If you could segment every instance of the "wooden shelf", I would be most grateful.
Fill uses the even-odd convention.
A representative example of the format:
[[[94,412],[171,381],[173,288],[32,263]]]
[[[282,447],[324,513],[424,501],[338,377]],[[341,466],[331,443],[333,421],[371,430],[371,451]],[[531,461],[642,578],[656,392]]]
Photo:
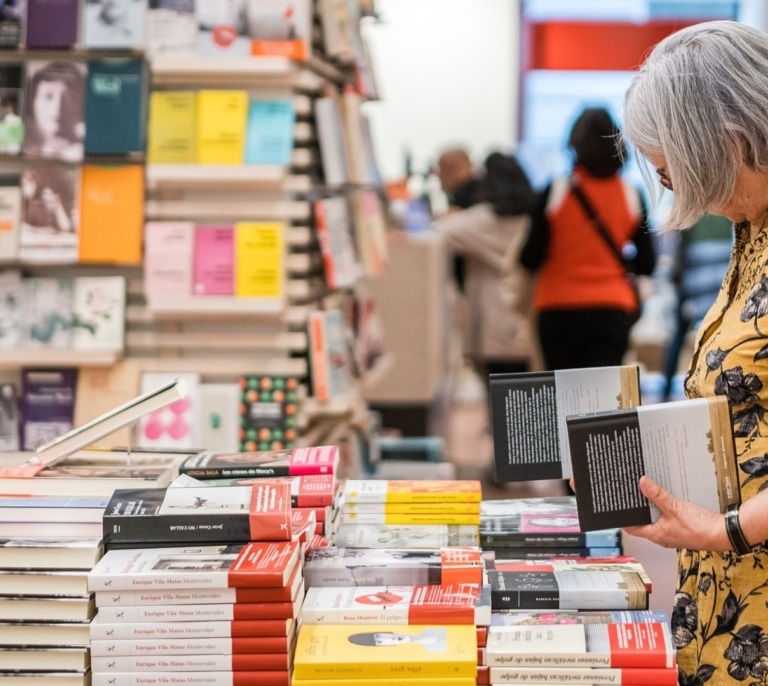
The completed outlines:
[[[33,367],[88,366],[92,367],[111,366],[122,358],[122,351],[108,350],[82,350],[47,348],[35,348],[30,347],[21,349],[3,349],[0,353],[0,369],[17,369],[22,366]]]
[[[153,357],[134,357],[142,370],[149,371],[179,373],[192,372],[211,377],[230,378],[239,374],[264,374],[305,377],[308,371],[306,358],[294,358],[269,356],[240,355],[229,357],[218,356],[214,357],[189,357],[183,358],[175,357],[166,359]]]
[[[280,191],[288,193],[307,193],[311,188],[311,180],[305,175],[290,175],[285,167],[277,165],[221,165],[199,164],[148,164],[146,168],[146,181],[148,190],[160,190],[166,188],[203,188],[246,189],[274,191]]]
[[[309,221],[311,214],[310,203],[302,201],[280,200],[269,201],[245,199],[224,201],[218,200],[188,200],[148,200],[145,204],[146,218],[152,220],[184,220],[195,221],[199,220],[242,221]]]
[[[126,348],[132,351],[188,351],[215,350],[225,348],[230,352],[259,352],[298,353],[307,351],[307,334],[303,332],[255,332],[251,331],[231,332],[224,335],[218,332],[197,332],[185,331],[173,332],[135,331],[126,335]]]
[[[283,313],[286,308],[285,303],[282,299],[243,298],[224,296],[190,296],[164,299],[147,298],[147,308],[154,315],[166,318],[182,318],[192,315],[216,317],[230,317],[234,315],[259,317],[264,316],[274,317]]]

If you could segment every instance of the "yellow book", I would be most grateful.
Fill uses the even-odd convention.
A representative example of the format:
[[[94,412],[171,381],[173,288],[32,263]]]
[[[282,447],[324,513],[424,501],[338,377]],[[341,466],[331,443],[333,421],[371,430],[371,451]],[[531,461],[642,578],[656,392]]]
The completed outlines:
[[[361,523],[359,524],[422,525],[440,524],[457,525],[480,525],[480,514],[440,513],[427,514],[423,513],[340,513],[337,518],[338,524]]]
[[[480,481],[474,480],[362,480],[346,479],[341,492],[341,499],[345,504],[356,503],[395,503],[428,502],[436,503],[451,502],[481,502],[482,492]]]
[[[265,298],[282,300],[284,293],[284,233],[283,224],[279,222],[242,222],[235,225],[235,295],[240,297]]]
[[[339,508],[341,514],[355,513],[360,514],[423,514],[428,515],[441,514],[479,514],[481,510],[479,501],[477,502],[442,502],[410,503],[375,503],[341,502]]]
[[[373,682],[369,679],[342,678],[338,679],[301,679],[293,678],[291,682],[291,686],[371,686]],[[475,677],[458,677],[454,678],[450,677],[446,678],[436,677],[420,677],[417,682],[417,686],[476,686],[477,681]],[[414,680],[408,677],[402,678],[390,678],[386,679],[384,686],[414,686]]]
[[[437,677],[477,677],[477,634],[475,625],[400,625],[378,624],[374,625],[305,625],[300,628],[295,651],[293,676],[295,680],[309,679],[373,679]]]
[[[197,97],[197,162],[203,164],[229,164],[238,165],[244,163],[244,153],[249,101],[247,92],[243,90],[200,90]]]
[[[151,92],[149,110],[147,159],[149,163],[194,163],[196,159],[196,145],[197,129],[196,125],[197,107],[197,93],[193,91],[158,91]]]

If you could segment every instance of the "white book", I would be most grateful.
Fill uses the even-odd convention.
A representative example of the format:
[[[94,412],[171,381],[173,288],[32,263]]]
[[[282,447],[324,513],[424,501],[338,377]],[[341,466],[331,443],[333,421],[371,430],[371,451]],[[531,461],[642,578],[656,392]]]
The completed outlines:
[[[194,55],[197,45],[197,23],[195,15],[195,0],[155,0],[148,9],[147,24],[146,53],[151,56],[163,53],[184,54]]]
[[[144,48],[147,16],[147,2],[143,0],[92,0],[84,3],[82,20],[83,46],[88,49],[139,49]]]
[[[238,452],[239,412],[241,389],[237,383],[200,383],[198,387],[197,418],[195,423],[198,428],[199,444],[203,449],[218,452]]]
[[[72,277],[55,277],[39,276],[22,279],[23,299],[23,324],[20,344],[38,347],[71,348],[74,293],[74,281]]]
[[[122,276],[77,276],[74,283],[73,312],[73,347],[80,350],[107,350],[122,351],[124,346],[126,291],[126,279]]]
[[[349,182],[349,175],[346,152],[346,144],[343,132],[341,112],[337,98],[332,96],[325,96],[315,100],[315,117],[325,184],[329,186],[339,186]]]
[[[7,348],[14,348],[20,345],[22,338],[22,318],[24,310],[24,293],[21,272],[15,269],[0,271],[0,349]]]

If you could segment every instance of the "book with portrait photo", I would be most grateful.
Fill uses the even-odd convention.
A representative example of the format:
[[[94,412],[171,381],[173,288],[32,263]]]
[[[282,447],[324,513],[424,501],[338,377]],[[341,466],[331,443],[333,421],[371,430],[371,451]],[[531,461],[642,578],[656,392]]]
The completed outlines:
[[[21,174],[0,174],[0,261],[14,261],[19,259],[19,246],[21,227],[22,197],[21,188]]]

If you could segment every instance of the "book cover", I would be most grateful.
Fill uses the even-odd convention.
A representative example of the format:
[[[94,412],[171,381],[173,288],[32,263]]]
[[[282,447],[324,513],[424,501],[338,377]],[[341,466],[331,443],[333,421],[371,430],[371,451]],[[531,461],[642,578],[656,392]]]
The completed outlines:
[[[77,42],[80,19],[80,3],[76,0],[26,0],[25,37],[25,48],[73,48]]]
[[[456,625],[451,626],[413,625],[397,626],[396,632],[391,625],[374,623],[365,625],[304,625],[299,629],[294,660],[294,677],[298,679],[363,677],[385,679],[389,676],[430,677],[475,676],[477,667],[476,627]]]
[[[250,53],[255,56],[265,56],[272,55],[289,57],[294,60],[303,60],[310,56],[310,43],[312,28],[312,3],[308,0],[247,0],[246,8],[247,30],[250,41]]]
[[[22,219],[19,236],[19,256],[22,262],[53,263],[76,263],[78,259],[81,169],[78,167],[60,164],[30,164],[24,166],[21,177]]]
[[[235,295],[240,297],[261,298],[281,305],[285,298],[285,226],[279,222],[240,222],[235,225]]]
[[[422,525],[358,524],[340,524],[333,529],[333,537],[335,544],[342,547],[390,547],[415,548],[427,546],[475,546],[479,544],[477,525],[452,525],[436,524]]]
[[[23,122],[21,116],[21,103],[23,79],[22,67],[18,64],[5,64],[0,67],[0,153],[6,155],[18,155],[21,151],[21,147],[23,139]],[[11,24],[3,19],[4,15],[0,14],[0,50],[4,47],[4,32]],[[2,12],[8,11],[8,5],[3,5]]]
[[[352,236],[351,220],[346,199],[342,197],[320,198],[313,204],[316,230],[322,256],[326,283],[330,289],[339,289],[349,287],[355,284],[359,278],[360,268]]]
[[[356,3],[345,0],[322,0],[318,3],[320,16],[324,46],[327,55],[347,63],[353,62],[360,54],[356,47],[359,42],[356,38],[358,31],[360,11]]]
[[[295,620],[291,618],[267,620],[212,621],[208,622],[182,621],[139,623],[126,622],[110,623],[102,621],[97,614],[90,623],[89,632],[91,640],[137,640],[157,639],[166,640],[174,638],[185,639],[191,638],[250,637],[287,635],[295,630]]]
[[[25,16],[26,4],[26,0],[7,0],[4,4],[0,16],[0,49],[17,49],[23,41],[23,24]]]
[[[197,148],[197,161],[202,164],[229,164],[238,165],[243,164],[245,139],[248,111],[248,93],[243,90],[208,90],[204,89],[197,92],[197,112],[196,116],[197,134],[196,144]]]
[[[386,503],[467,502],[480,503],[482,496],[481,482],[474,480],[400,480],[346,479],[342,486],[340,498],[345,504],[354,503]]]
[[[296,541],[279,542],[252,542],[235,545],[204,545],[180,547],[108,550],[89,573],[89,589],[94,592],[107,591],[205,589],[280,587],[286,585],[300,562],[300,546]]]
[[[220,453],[213,451],[205,451],[189,458],[180,466],[180,472],[198,479],[216,479],[227,478],[248,479],[253,478],[322,475],[333,476],[338,470],[340,455],[339,446],[329,445],[277,450],[252,451],[229,453]],[[323,481],[318,484],[326,491],[327,481]],[[324,501],[328,495],[323,495]]]
[[[714,511],[724,512],[728,505],[740,502],[740,489],[730,407],[724,395],[643,406],[629,410],[569,416],[567,422],[573,462],[580,525],[585,531],[600,527],[609,521],[616,526],[651,523],[660,513],[640,492],[638,482],[641,475],[647,474],[678,497]],[[710,462],[701,462],[702,455],[710,455]]]
[[[147,3],[143,0],[85,0],[83,9],[82,26],[82,46],[87,49],[139,50],[144,48],[146,39],[145,32],[147,17]]]
[[[34,451],[41,445],[73,428],[74,402],[76,386],[77,368],[49,368],[45,369],[23,368],[21,372],[21,396],[20,400],[22,451]],[[3,488],[1,492],[10,492]]]
[[[539,627],[492,626],[489,630],[486,651],[486,663],[492,667],[520,667],[527,666],[542,667],[557,666],[561,667],[670,668],[675,665],[675,650],[672,645],[669,625],[663,622],[643,622],[628,624],[588,624],[554,625]]]
[[[239,447],[241,451],[281,450],[293,447],[296,437],[296,424],[298,405],[298,379],[290,376],[262,375],[247,375],[240,377],[241,400],[239,415]]]
[[[197,52],[206,55],[222,55],[245,56],[250,54],[250,41],[247,34],[246,0],[234,0],[224,3],[213,0],[195,0],[195,11],[198,25],[197,38]]]
[[[310,587],[307,591],[301,613],[301,624],[394,624],[489,625],[491,620],[490,588],[476,584],[460,585],[375,586],[367,587]]]
[[[232,543],[252,541],[291,541],[290,485],[263,480],[250,486],[169,488],[165,489],[116,490],[103,515],[104,538],[107,544],[134,542],[138,544],[187,544],[223,541]]]
[[[0,261],[13,261],[19,258],[19,247],[21,224],[22,195],[21,190],[21,176],[16,174],[0,175]],[[2,107],[2,98],[0,94],[0,107]]]
[[[617,668],[564,667],[554,666],[549,668],[535,667],[491,667],[490,672],[491,683],[503,683],[522,684],[531,682],[563,685],[568,684],[620,684],[628,686],[647,686],[651,683],[655,686],[676,686],[678,682],[677,675],[678,671],[676,666],[665,668],[643,667]]]
[[[125,313],[126,301],[126,281],[124,276],[75,276],[74,281],[73,308],[73,333],[72,344],[75,349],[84,350],[109,350],[122,351],[124,346]]]
[[[383,206],[379,197],[375,191],[359,189],[352,192],[350,197],[352,210],[354,218],[353,223],[356,241],[364,272],[367,276],[374,276],[382,273],[389,261],[386,239],[386,222]]]
[[[145,255],[144,260],[144,289],[147,300],[189,297],[192,293],[195,225],[191,222],[176,222],[152,221],[146,223],[144,230]]]
[[[16,269],[7,269],[0,272],[0,349],[14,348],[20,345],[25,338],[24,329],[25,318],[24,311],[25,292],[21,272]]]
[[[313,396],[320,400],[325,400],[342,395],[352,387],[352,373],[348,347],[345,317],[340,309],[310,311],[307,324],[309,339],[309,356]]]
[[[144,170],[141,165],[107,166],[86,165],[82,170],[81,216],[78,257],[81,263],[121,264],[138,265],[142,263],[142,248],[144,185]],[[109,231],[103,230],[106,225],[111,226]]]
[[[197,225],[194,230],[193,271],[192,293],[196,295],[234,295],[234,288],[235,255],[234,238],[234,226],[203,226]]]
[[[227,453],[236,452],[238,448],[238,418],[240,398],[240,388],[236,382],[230,383],[201,383],[198,387],[197,420],[198,433],[200,445],[206,446],[208,450]]]
[[[315,117],[318,141],[325,185],[332,187],[341,186],[349,182],[349,176],[345,148],[345,142],[342,130],[342,121],[338,97],[329,95],[315,99]]]
[[[596,610],[588,611],[566,610],[524,610],[516,611],[510,610],[501,612],[492,612],[491,621],[491,626],[543,625],[566,624],[592,624],[656,622],[669,624],[670,619],[668,614],[662,610]]]
[[[101,523],[102,515],[109,499],[103,496],[38,496],[23,494],[14,495],[10,494],[3,494],[0,498],[0,510],[3,522],[41,522],[46,523],[56,521],[68,523],[80,522],[87,523]]]
[[[640,404],[639,369],[634,365],[513,374],[492,374],[489,378],[489,396],[496,476],[496,482],[523,481],[537,479],[569,479],[573,474],[566,422],[566,416],[580,413],[634,407]]]
[[[66,348],[71,347],[72,339],[73,307],[74,301],[74,277],[35,276],[22,279],[22,287],[23,317],[21,339],[23,344],[37,347]]]
[[[100,537],[78,539],[73,537],[63,538],[25,539],[20,536],[0,540],[0,566],[4,569],[90,569],[103,554],[103,545]]]
[[[138,418],[138,429],[137,446],[141,448],[179,449],[192,450],[199,444],[196,436],[195,423],[197,396],[197,387],[200,381],[200,375],[194,372],[174,373],[143,371],[141,377],[141,393],[148,393],[160,386],[173,382],[181,378],[187,390],[182,397],[168,405],[164,405]]]
[[[491,602],[493,610],[540,609],[608,610],[642,610],[648,608],[648,590],[642,577],[635,571],[617,572],[594,568],[580,571],[562,570],[550,572],[524,571],[503,572],[492,570],[488,571],[488,578],[491,589]]]
[[[146,51],[148,55],[152,56],[164,53],[183,54],[195,54],[197,47],[197,20],[195,14],[195,0],[153,0],[149,5],[147,13],[147,28]]]
[[[20,416],[19,397],[17,386],[10,382],[2,382],[0,386],[0,451],[18,451],[20,447]],[[4,507],[1,514],[4,521],[9,516]]]
[[[286,167],[290,165],[293,148],[293,129],[296,117],[292,99],[255,99],[249,103],[244,155],[245,164],[279,165]]]
[[[84,153],[96,155],[127,155],[131,153],[143,153],[146,146],[146,127],[149,77],[146,62],[142,59],[113,59],[88,61],[86,81],[85,106],[86,131],[84,145]],[[139,0],[121,0],[133,6],[144,4]]]
[[[57,159],[76,163],[83,160],[85,127],[84,113],[86,65],[81,62],[62,60],[31,60],[26,62],[25,73],[23,126],[24,130],[22,149],[24,156],[31,157]],[[63,8],[65,12],[77,14],[77,0],[32,0],[28,8],[31,12],[33,4],[47,4],[46,12],[57,13]],[[55,28],[58,35],[65,35],[64,26],[69,20],[54,20],[52,13],[39,19]],[[28,27],[31,22],[28,16]]]
[[[90,642],[91,654],[96,657],[102,657],[114,655],[166,655],[170,656],[185,655],[228,655],[274,653],[286,653],[290,650],[293,636],[270,636],[264,637],[176,638],[162,639],[154,638],[150,639],[96,640]]]
[[[350,182],[356,184],[370,184],[375,183],[376,179],[371,177],[370,170],[372,163],[368,156],[368,152],[364,138],[364,117],[361,111],[362,96],[350,89],[346,89],[340,96],[340,104],[342,127],[342,133],[345,139],[344,149],[347,156],[347,166]]]
[[[149,164],[162,163],[193,163],[197,161],[196,139],[197,135],[197,90],[177,91],[153,90],[150,95],[150,101],[148,127],[147,160]]]

